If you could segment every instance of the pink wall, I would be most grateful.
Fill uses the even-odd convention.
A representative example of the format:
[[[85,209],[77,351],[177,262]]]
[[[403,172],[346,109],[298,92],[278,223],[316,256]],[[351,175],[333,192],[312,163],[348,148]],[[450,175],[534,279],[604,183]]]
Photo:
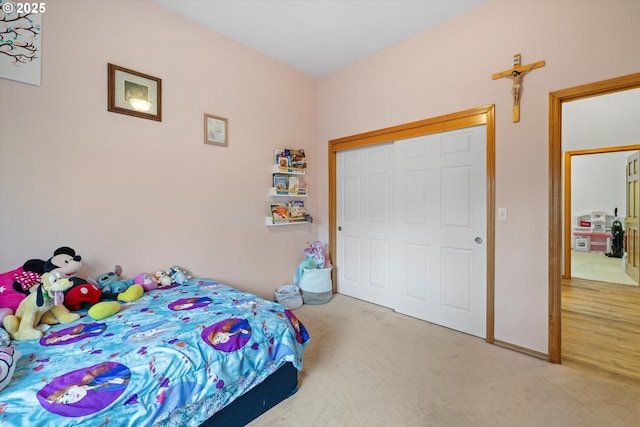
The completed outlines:
[[[444,24],[322,79],[319,88],[319,145],[329,140],[491,104],[496,104],[496,207],[508,207],[509,221],[496,223],[496,298],[495,339],[547,353],[548,315],[548,98],[550,92],[640,71],[640,55],[636,54],[640,31],[637,21],[640,14],[640,2],[634,1],[494,1],[462,17]],[[492,74],[511,68],[512,56],[520,52],[524,64],[546,59],[546,66],[525,76],[520,123],[511,123],[511,80],[491,80]],[[323,190],[320,200],[327,198],[327,183],[322,180]],[[319,229],[321,237],[329,235],[325,226]],[[327,164],[327,152],[323,150],[323,163]]]
[[[327,239],[327,140],[491,104],[496,104],[496,206],[509,208],[509,222],[496,222],[496,339],[542,352],[547,352],[548,92],[640,71],[636,43],[640,36],[640,1],[579,2],[497,1],[355,64],[318,81],[177,16],[149,2],[49,1],[44,19],[42,87],[34,87],[0,79],[0,270],[6,271],[33,257],[44,257],[59,245],[73,245],[84,256],[87,274],[95,274],[121,263],[125,276],[179,264],[197,275],[214,277],[269,297],[280,284],[289,283],[307,240]],[[272,150],[285,145],[306,148],[310,159],[308,204],[315,224],[276,229],[264,227]],[[107,112],[106,105],[106,64],[110,62],[163,78],[163,123],[158,123]],[[521,53],[525,64],[546,59],[546,67],[532,71],[525,79],[520,123],[511,123],[511,81],[490,79],[493,73],[510,68],[514,53]],[[205,146],[202,141],[202,113],[226,116],[230,121],[230,147]]]
[[[313,196],[319,172],[315,148],[317,80],[185,19],[149,1],[50,1],[43,17],[42,85],[38,88],[0,78],[0,271],[11,270],[30,258],[46,258],[58,246],[71,245],[84,257],[84,276],[104,272],[121,263],[125,277],[179,264],[195,275],[216,278],[271,298],[276,287],[290,282],[307,242],[315,240],[317,224],[272,228],[265,227],[271,180],[271,160],[275,148],[306,148],[310,163],[309,191]],[[107,62],[162,78],[163,120],[158,122],[107,112]],[[229,148],[203,144],[203,113],[229,118]],[[308,210],[315,215],[319,199],[310,196]]]

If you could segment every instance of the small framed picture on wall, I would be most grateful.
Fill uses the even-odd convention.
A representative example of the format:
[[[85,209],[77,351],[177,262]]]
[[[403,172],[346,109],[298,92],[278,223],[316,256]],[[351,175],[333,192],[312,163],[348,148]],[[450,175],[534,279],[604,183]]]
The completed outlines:
[[[205,144],[224,146],[228,146],[228,120],[225,118],[204,113],[204,140]]]
[[[108,111],[158,121],[162,121],[161,97],[162,93],[161,89],[162,83],[161,79],[112,64],[108,64]]]

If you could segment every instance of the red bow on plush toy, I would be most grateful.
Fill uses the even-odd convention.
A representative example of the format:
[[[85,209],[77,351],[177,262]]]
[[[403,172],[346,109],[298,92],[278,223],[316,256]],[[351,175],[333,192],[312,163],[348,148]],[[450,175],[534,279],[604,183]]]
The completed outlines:
[[[20,284],[22,288],[25,292],[32,287],[41,283],[41,276],[35,272],[27,271],[23,271],[20,273],[16,273],[14,276],[14,281]]]

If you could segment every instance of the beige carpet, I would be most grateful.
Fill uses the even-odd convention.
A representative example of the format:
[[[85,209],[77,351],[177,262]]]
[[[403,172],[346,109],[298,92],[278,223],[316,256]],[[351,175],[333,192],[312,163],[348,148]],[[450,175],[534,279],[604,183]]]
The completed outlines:
[[[483,340],[395,313],[390,310],[341,295],[335,295],[331,302],[323,305],[305,305],[294,312],[308,329],[312,341],[307,346],[298,392],[250,424],[254,427],[273,426],[281,427],[308,426],[328,427],[341,426],[439,426],[500,426],[625,427],[638,425],[640,418],[640,382],[584,371],[576,365],[557,365],[487,343]]]
[[[588,252],[572,251],[571,256],[571,276],[577,278],[613,283],[637,286],[638,284],[630,277],[625,272],[623,268],[623,260],[620,258],[613,258],[605,256],[602,252]]]

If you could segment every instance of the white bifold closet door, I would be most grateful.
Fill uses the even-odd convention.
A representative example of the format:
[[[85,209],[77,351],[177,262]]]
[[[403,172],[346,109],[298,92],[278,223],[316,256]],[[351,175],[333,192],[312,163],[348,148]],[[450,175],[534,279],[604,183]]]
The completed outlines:
[[[337,152],[337,233],[337,289],[340,293],[390,308],[405,314],[480,337],[486,337],[486,142],[486,126],[469,128]]]

